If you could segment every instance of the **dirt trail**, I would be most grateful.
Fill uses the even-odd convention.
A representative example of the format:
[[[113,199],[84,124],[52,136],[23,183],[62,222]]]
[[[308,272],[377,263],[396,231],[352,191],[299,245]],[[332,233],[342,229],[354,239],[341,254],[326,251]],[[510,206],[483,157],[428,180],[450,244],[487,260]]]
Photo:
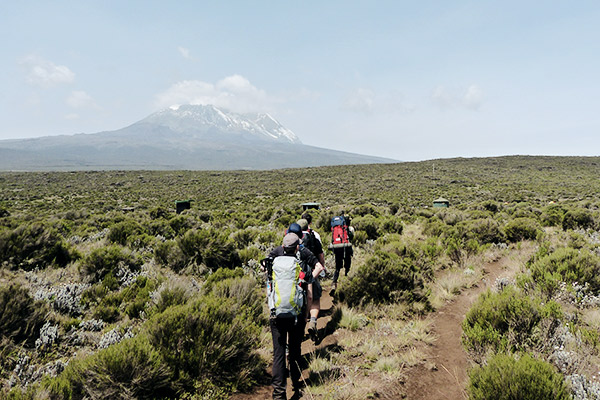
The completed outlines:
[[[404,399],[417,400],[466,399],[466,387],[469,364],[461,343],[462,330],[461,325],[465,315],[481,293],[492,286],[497,278],[504,277],[513,278],[523,262],[506,257],[484,265],[484,276],[479,284],[464,291],[435,313],[432,333],[438,338],[432,346],[423,345],[422,350],[425,354],[425,361],[417,366],[407,371],[401,391]],[[337,336],[326,333],[326,327],[331,318],[333,308],[332,299],[327,292],[325,285],[321,302],[321,315],[318,321],[319,332],[323,340],[316,346],[306,337],[302,345],[302,354],[307,359],[316,349],[337,344]],[[232,400],[267,400],[272,398],[272,388],[268,385],[256,387],[254,393],[233,395]],[[519,259],[526,257],[533,251],[530,247],[515,251]],[[303,378],[308,380],[307,362],[303,367]],[[288,378],[288,398],[292,396],[291,383]],[[305,392],[303,398],[311,398],[310,394]]]
[[[433,332],[437,338],[434,344],[425,349],[426,361],[410,370],[406,375],[404,387],[405,399],[423,400],[428,399],[434,400],[448,399],[455,400],[467,398],[465,390],[468,377],[469,362],[461,343],[462,330],[461,325],[466,314],[481,293],[494,285],[496,279],[502,277],[513,278],[520,267],[520,262],[511,261],[507,256],[496,261],[489,263],[484,266],[485,275],[477,286],[465,290],[448,304],[438,310],[434,317]],[[530,249],[521,250],[521,256],[530,254]]]

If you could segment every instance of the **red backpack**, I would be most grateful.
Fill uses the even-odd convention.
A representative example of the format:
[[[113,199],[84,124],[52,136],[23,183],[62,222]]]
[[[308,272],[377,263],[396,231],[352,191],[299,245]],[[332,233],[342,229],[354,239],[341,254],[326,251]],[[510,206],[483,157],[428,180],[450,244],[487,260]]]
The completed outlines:
[[[348,247],[352,246],[349,239],[348,225],[345,218],[342,216],[336,216],[331,219],[331,226],[332,238],[330,248],[339,248]]]

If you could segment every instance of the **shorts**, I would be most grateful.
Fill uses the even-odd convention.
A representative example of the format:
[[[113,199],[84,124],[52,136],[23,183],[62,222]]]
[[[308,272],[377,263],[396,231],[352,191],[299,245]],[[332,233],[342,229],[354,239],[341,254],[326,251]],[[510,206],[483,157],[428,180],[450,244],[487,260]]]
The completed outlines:
[[[320,279],[318,278],[314,278],[312,283],[313,291],[313,300],[318,300],[321,298],[322,294],[322,287],[320,283]]]

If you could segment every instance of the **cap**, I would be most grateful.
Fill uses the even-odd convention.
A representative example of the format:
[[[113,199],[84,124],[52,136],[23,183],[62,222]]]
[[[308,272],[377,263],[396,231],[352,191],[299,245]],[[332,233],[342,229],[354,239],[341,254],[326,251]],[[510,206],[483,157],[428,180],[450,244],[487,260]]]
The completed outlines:
[[[289,227],[288,229],[288,233],[295,233],[298,237],[298,238],[302,237],[302,227],[297,223],[292,223]]]
[[[302,231],[307,231],[308,229],[308,221],[305,219],[301,219],[297,221],[297,223],[301,228]]]
[[[288,233],[284,236],[283,243],[283,247],[286,248],[295,248],[299,243],[299,237],[294,233]]]

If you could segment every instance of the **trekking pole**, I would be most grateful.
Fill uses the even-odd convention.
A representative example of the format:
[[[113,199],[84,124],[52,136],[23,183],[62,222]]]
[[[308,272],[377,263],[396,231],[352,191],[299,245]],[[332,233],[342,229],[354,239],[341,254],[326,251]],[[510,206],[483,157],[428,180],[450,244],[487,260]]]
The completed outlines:
[[[303,377],[302,375],[302,371],[297,361],[297,360],[293,362],[295,362],[297,367],[300,372],[300,378],[301,378],[308,393],[310,397],[310,398],[314,400],[314,397],[311,392],[306,381]]]

